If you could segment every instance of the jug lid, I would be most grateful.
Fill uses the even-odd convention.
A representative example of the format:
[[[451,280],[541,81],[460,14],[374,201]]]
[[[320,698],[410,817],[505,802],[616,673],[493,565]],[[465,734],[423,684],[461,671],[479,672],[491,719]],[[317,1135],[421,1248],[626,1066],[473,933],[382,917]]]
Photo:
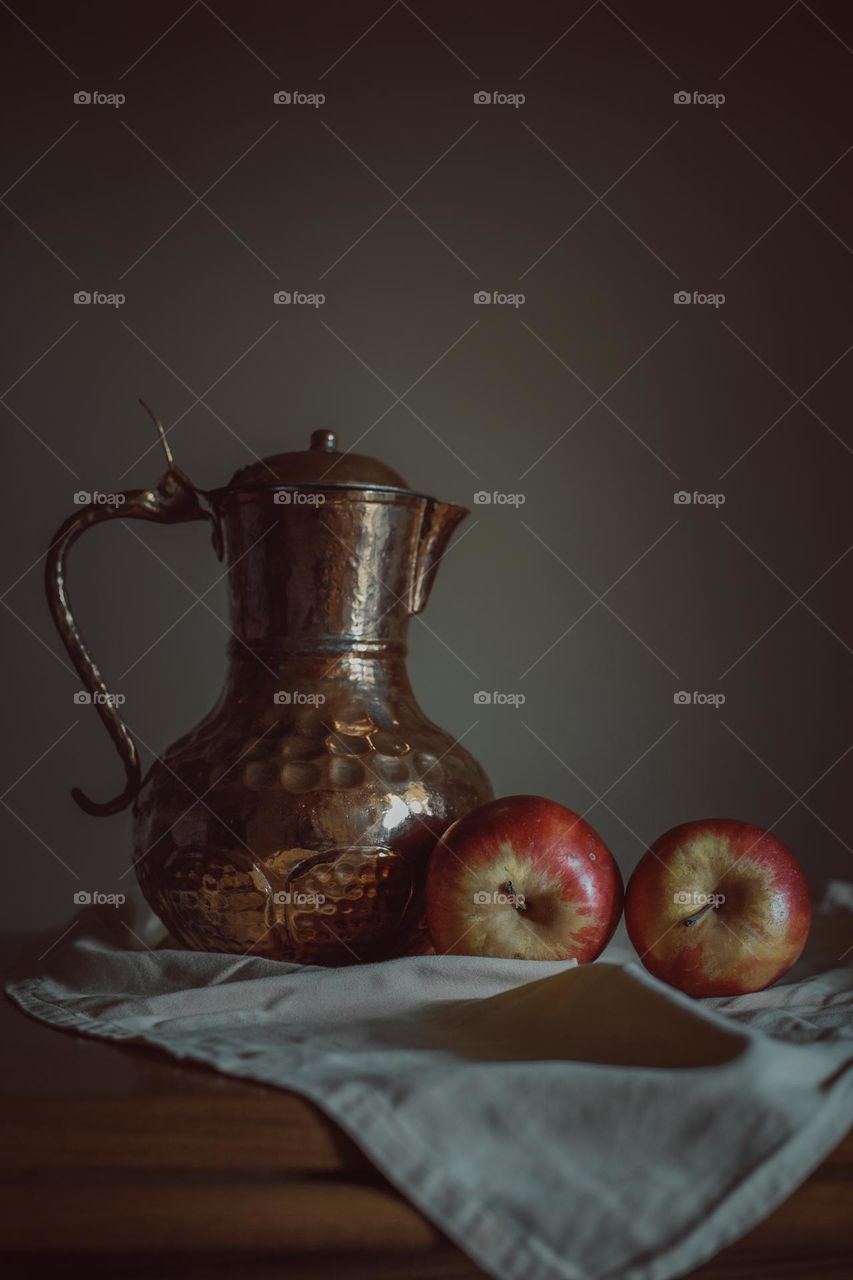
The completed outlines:
[[[227,486],[228,490],[267,488],[279,485],[304,485],[343,486],[385,489],[389,488],[410,492],[409,486],[400,474],[388,465],[372,457],[339,450],[336,433],[326,430],[314,430],[311,435],[309,447],[305,450],[279,453],[242,468],[236,472]]]

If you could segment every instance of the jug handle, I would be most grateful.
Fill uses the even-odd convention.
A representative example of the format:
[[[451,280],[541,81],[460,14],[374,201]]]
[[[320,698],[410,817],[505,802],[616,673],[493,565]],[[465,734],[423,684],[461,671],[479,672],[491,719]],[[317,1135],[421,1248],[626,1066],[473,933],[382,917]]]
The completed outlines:
[[[124,765],[126,779],[123,791],[109,802],[92,801],[78,787],[72,790],[72,798],[88,815],[103,816],[118,813],[134,801],[141,785],[141,771],[137,747],[127,727],[118,713],[97,666],[78,628],[69,599],[66,582],[66,559],[71,546],[86,531],[95,525],[109,520],[134,518],[168,524],[209,519],[214,525],[214,539],[216,543],[216,525],[213,515],[201,505],[198,492],[189,479],[178,467],[171,465],[155,489],[125,491],[112,495],[114,502],[107,504],[90,502],[65,521],[51,542],[46,561],[45,584],[50,611],[64,645]]]

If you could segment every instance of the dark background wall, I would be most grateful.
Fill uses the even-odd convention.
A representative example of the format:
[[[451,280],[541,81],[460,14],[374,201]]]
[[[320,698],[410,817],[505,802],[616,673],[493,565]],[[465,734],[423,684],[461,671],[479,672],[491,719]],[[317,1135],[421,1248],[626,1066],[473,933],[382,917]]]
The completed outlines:
[[[429,716],[465,739],[502,793],[532,791],[588,812],[628,873],[649,840],[682,819],[721,813],[775,827],[803,861],[813,886],[850,871],[850,516],[853,301],[853,11],[846,3],[470,3],[237,3],[17,4],[0,9],[6,63],[0,92],[10,129],[3,161],[6,337],[2,351],[5,534],[3,550],[5,918],[60,929],[78,888],[115,891],[128,860],[129,818],[88,819],[69,800],[72,783],[101,799],[116,792],[121,771],[93,711],[73,702],[78,685],[46,615],[40,557],[78,492],[154,484],[164,463],[136,397],[143,393],[165,420],[178,461],[201,486],[219,483],[255,456],[303,446],[317,425],[400,469],[414,487],[473,507],[410,646],[412,681]],[[74,554],[71,587],[84,630],[149,759],[208,710],[224,676],[225,592],[204,530],[113,526],[94,532]],[[324,293],[323,307],[275,305],[277,290]],[[479,290],[524,293],[523,305],[474,305]],[[123,305],[74,305],[77,290],[126,295]],[[525,695],[524,706],[475,704],[477,690]],[[276,91],[326,95],[322,106],[274,104]],[[473,503],[477,491],[524,495],[523,505]],[[526,95],[523,105],[474,103],[481,92]],[[121,106],[73,101],[78,92],[126,95]],[[724,504],[674,503],[676,492],[724,495]],[[676,291],[724,296],[724,302],[675,304]],[[693,703],[693,692],[726,697],[719,706]]]

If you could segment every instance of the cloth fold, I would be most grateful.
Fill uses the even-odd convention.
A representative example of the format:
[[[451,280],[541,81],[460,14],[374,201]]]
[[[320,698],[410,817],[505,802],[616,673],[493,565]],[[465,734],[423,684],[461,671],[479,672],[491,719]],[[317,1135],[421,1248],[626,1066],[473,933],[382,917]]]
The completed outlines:
[[[149,913],[110,917],[87,908],[69,938],[50,951],[41,974],[10,983],[7,992],[22,1009],[47,1023],[106,1039],[138,1042],[238,1077],[293,1090],[312,1100],[353,1138],[393,1183],[487,1272],[504,1280],[667,1280],[684,1274],[758,1223],[808,1176],[853,1124],[853,956],[833,949],[852,924],[850,886],[838,886],[814,932],[824,943],[788,981],[765,992],[735,999],[692,1001],[655,980],[617,944],[596,964],[424,956],[334,970],[177,949]]]

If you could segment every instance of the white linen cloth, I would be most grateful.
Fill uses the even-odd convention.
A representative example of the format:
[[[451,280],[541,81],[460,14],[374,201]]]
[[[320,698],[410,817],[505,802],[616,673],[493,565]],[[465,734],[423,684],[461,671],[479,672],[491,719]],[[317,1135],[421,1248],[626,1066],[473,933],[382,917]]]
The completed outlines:
[[[735,999],[692,1001],[654,980],[619,942],[596,965],[428,956],[332,970],[178,949],[153,918],[86,908],[68,938],[50,951],[39,975],[7,985],[11,998],[35,1018],[83,1034],[158,1047],[166,1053],[304,1095],[340,1124],[396,1186],[488,1273],[503,1280],[664,1280],[683,1275],[755,1225],[796,1188],[842,1138],[853,1121],[853,955],[853,891],[839,884],[828,904],[835,914],[816,919],[809,951],[792,978],[766,992]]]

